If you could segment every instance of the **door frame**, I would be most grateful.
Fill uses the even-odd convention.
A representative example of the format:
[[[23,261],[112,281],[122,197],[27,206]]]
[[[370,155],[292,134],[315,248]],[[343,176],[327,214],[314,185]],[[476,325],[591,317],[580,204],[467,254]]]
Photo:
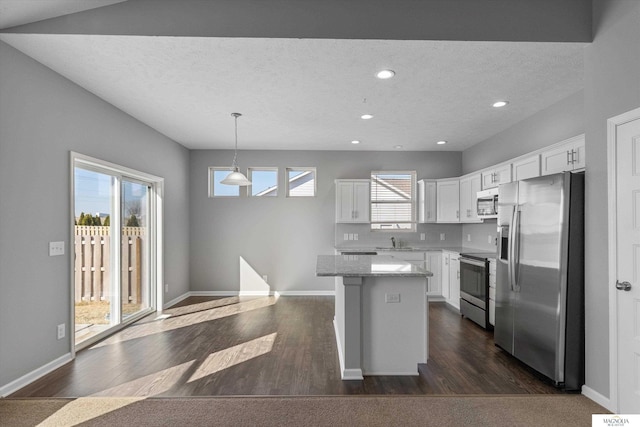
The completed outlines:
[[[607,147],[608,195],[608,267],[609,309],[609,382],[610,386],[609,399],[609,409],[615,413],[619,413],[618,386],[618,343],[617,290],[613,285],[617,279],[617,220],[616,213],[617,199],[616,195],[617,189],[617,127],[623,124],[640,118],[640,108],[636,108],[607,120]]]
[[[93,166],[102,170],[111,171],[117,175],[140,180],[151,184],[151,190],[149,200],[149,207],[151,219],[150,223],[149,244],[151,251],[149,258],[150,303],[155,312],[162,311],[164,302],[164,273],[163,256],[164,252],[163,239],[163,208],[164,178],[79,153],[70,151],[70,211],[69,215],[70,227],[70,242],[74,242],[75,236],[74,228],[75,206],[75,169],[76,163],[83,163],[89,167]],[[72,246],[70,243],[69,260],[70,284],[69,340],[71,357],[75,358],[76,351],[75,338],[75,277],[74,273],[75,263],[74,257],[71,251]],[[123,328],[149,314],[145,313],[138,316],[133,316],[110,329],[108,333],[101,333],[88,340],[84,348]],[[118,219],[119,215],[115,215],[113,225],[119,228]]]

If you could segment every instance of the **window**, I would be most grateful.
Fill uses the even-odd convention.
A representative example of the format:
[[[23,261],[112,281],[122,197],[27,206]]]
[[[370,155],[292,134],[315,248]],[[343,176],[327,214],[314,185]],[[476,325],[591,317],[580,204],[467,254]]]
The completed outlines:
[[[400,230],[409,231],[415,231],[416,227],[415,203],[416,171],[372,171],[371,176],[371,230],[378,231],[396,231]]]
[[[229,167],[209,167],[209,197],[239,197],[239,186],[227,185],[220,183],[233,169]]]
[[[248,168],[248,177],[252,184],[248,188],[248,195],[252,197],[276,197],[278,188],[278,168]]]
[[[286,197],[315,197],[316,193],[316,168],[312,167],[294,168],[286,168]]]

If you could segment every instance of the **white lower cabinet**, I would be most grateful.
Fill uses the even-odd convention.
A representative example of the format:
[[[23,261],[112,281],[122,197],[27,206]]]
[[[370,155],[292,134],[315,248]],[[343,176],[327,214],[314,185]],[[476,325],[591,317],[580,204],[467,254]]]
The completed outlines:
[[[459,310],[460,288],[460,269],[459,252],[442,251],[442,267],[441,276],[442,294],[446,302]]]
[[[442,255],[442,251],[425,252],[426,269],[434,275],[427,279],[428,286],[427,293],[431,301],[443,300],[441,281]]]

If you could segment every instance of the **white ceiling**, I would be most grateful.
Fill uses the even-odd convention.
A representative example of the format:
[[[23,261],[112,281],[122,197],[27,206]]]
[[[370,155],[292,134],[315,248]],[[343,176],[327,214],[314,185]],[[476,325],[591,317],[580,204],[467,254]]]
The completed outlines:
[[[404,150],[463,150],[507,128],[583,88],[583,43],[547,43],[294,39],[22,34],[1,34],[0,39],[181,144],[192,149],[233,148],[233,112],[243,113],[239,125],[239,149],[368,150],[393,150],[397,144]],[[375,71],[388,67],[396,71],[396,77],[386,81],[375,79]],[[491,104],[498,99],[508,99],[511,103],[504,109],[491,108]],[[358,118],[366,112],[375,117],[367,121]],[[434,145],[441,138],[450,143],[443,146]],[[353,139],[362,140],[358,147],[349,143]]]

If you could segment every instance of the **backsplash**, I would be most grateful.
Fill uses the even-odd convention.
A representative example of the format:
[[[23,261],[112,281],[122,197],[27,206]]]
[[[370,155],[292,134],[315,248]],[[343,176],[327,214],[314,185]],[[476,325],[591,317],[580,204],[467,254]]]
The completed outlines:
[[[407,246],[430,247],[438,248],[441,247],[455,247],[460,246],[462,235],[462,227],[458,224],[417,224],[417,232],[412,232],[370,231],[370,224],[348,224],[338,223],[335,228],[335,245],[341,247],[391,247],[391,237],[394,237],[398,247]],[[421,240],[421,234],[424,234],[424,240]],[[444,237],[443,241],[440,237]]]
[[[417,224],[417,232],[408,232],[370,231],[370,224],[346,224],[340,223],[335,225],[335,246],[346,248],[366,248],[391,247],[391,237],[394,237],[397,247],[405,246],[433,248],[460,247],[477,249],[481,251],[496,251],[497,228],[496,221],[491,219],[479,224]],[[425,240],[420,240],[423,233]]]

